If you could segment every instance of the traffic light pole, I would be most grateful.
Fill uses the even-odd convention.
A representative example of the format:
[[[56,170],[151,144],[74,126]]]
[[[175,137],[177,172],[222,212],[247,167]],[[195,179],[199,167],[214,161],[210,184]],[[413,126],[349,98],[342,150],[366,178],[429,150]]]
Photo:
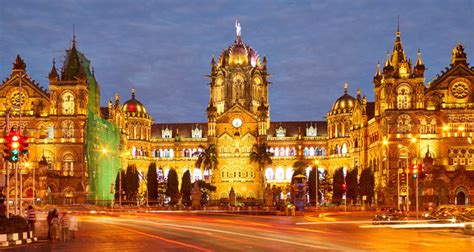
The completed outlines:
[[[418,189],[418,178],[416,178],[415,180],[416,186],[416,190],[415,188],[416,192],[416,218],[418,221],[419,213],[419,205],[418,192],[419,194]]]

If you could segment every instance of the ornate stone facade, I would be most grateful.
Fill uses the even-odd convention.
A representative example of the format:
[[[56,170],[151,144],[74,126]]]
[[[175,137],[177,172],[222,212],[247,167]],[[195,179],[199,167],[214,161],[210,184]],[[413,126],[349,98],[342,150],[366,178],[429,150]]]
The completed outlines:
[[[269,76],[266,57],[261,60],[257,52],[238,35],[233,43],[220,54],[217,61],[213,57],[211,61],[210,84],[210,98],[207,108],[207,122],[191,123],[155,123],[133,90],[131,99],[122,105],[118,96],[101,110],[103,117],[116,124],[121,128],[123,138],[120,155],[122,166],[135,165],[143,175],[151,162],[157,162],[158,176],[165,178],[169,169],[176,168],[179,178],[189,169],[193,180],[209,178],[218,190],[211,196],[215,199],[227,198],[232,189],[238,199],[264,199],[264,183],[284,187],[291,182],[295,160],[306,160],[308,164],[307,173],[314,165],[331,175],[337,168],[358,169],[371,168],[376,176],[376,200],[381,204],[392,205],[408,203],[408,196],[414,203],[414,181],[410,175],[396,175],[407,172],[414,164],[424,164],[419,186],[421,203],[445,203],[468,204],[474,200],[474,150],[472,143],[474,128],[474,69],[468,65],[463,46],[459,44],[453,49],[451,64],[432,81],[425,84],[424,72],[425,68],[419,51],[414,66],[405,54],[399,30],[397,31],[393,51],[389,54],[382,70],[379,64],[374,79],[374,101],[370,102],[358,91],[355,97],[350,95],[346,84],[342,96],[336,100],[327,115],[327,121],[275,122],[270,120],[269,89]],[[45,184],[51,192],[65,195],[69,187],[84,192],[87,185],[84,152],[84,124],[86,116],[84,110],[87,94],[81,72],[73,69],[75,44],[68,53],[61,75],[57,73],[54,64],[50,76],[50,92],[40,88],[26,75],[23,80],[22,94],[18,94],[18,80],[20,75],[26,73],[21,58],[16,61],[10,78],[0,87],[0,111],[5,111],[4,103],[22,106],[24,127],[30,132],[31,152],[29,159],[33,167],[45,153],[51,171]],[[195,167],[197,155],[211,143],[217,146],[219,165],[211,174]],[[248,158],[255,143],[267,143],[273,162],[262,170]]]

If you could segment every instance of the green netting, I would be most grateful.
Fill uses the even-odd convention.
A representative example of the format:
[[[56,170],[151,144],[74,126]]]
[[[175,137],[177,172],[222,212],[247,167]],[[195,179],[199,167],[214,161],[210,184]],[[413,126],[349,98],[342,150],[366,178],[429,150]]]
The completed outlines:
[[[97,82],[94,76],[90,71],[90,62],[84,55],[78,52],[82,66],[86,74],[88,86],[88,106],[86,128],[86,153],[89,181],[89,192],[88,196],[89,200],[94,200],[98,204],[109,204],[114,195],[111,191],[115,182],[116,177],[121,165],[119,161],[120,137],[120,130],[118,126],[104,119],[100,115],[100,90]],[[104,148],[107,152],[103,152]]]

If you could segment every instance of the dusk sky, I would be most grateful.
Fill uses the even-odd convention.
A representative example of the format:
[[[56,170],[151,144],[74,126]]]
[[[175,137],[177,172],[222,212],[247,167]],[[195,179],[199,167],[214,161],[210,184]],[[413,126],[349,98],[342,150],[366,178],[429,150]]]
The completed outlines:
[[[46,88],[53,57],[61,65],[67,48],[71,45],[73,23],[75,23],[78,49],[90,59],[100,86],[103,106],[119,92],[123,103],[130,98],[132,86],[136,88],[136,96],[147,108],[156,122],[206,122],[205,110],[209,99],[208,75],[212,55],[218,56],[235,38],[234,20],[238,18],[242,27],[242,38],[262,56],[267,55],[269,72],[272,73],[270,91],[271,121],[322,120],[336,99],[342,95],[344,81],[349,82],[349,91],[354,97],[358,86],[369,100],[373,99],[372,79],[378,62],[384,63],[387,51],[392,50],[397,26],[397,16],[400,15],[400,28],[403,45],[408,57],[416,62],[416,51],[420,48],[427,71],[425,76],[428,81],[450,64],[452,48],[459,42],[464,43],[469,62],[474,62],[474,1],[274,1],[123,1],[12,1],[2,0],[0,6],[0,79],[8,78],[15,55],[20,54],[26,62],[29,75]]]

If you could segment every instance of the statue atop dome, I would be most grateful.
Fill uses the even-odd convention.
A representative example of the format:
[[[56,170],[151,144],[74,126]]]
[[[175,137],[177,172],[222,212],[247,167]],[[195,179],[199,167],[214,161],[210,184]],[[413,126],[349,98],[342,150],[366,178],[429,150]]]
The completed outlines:
[[[241,35],[241,26],[239,22],[237,21],[239,20],[235,20],[235,24],[236,32],[237,37],[240,37]]]

